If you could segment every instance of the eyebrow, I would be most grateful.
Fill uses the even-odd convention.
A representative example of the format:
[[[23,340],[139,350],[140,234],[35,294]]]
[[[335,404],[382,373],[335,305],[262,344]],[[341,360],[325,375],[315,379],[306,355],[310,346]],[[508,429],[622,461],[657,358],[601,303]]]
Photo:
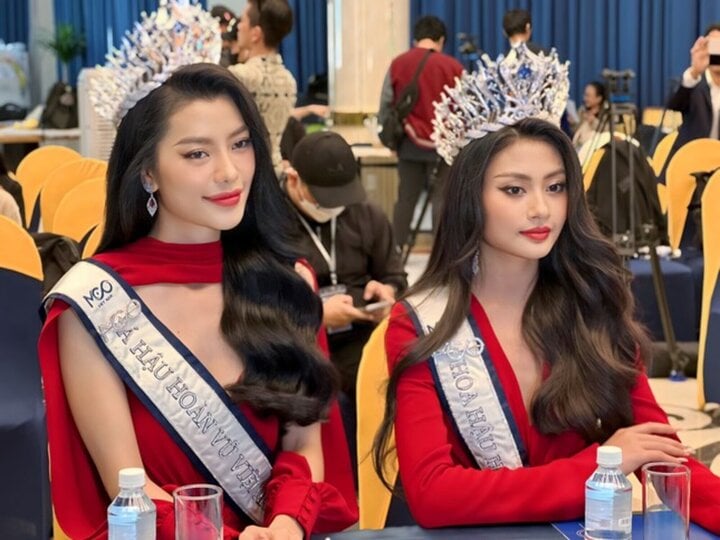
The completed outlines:
[[[532,177],[521,173],[511,172],[506,173],[501,173],[494,176],[494,178],[508,178],[525,181],[531,181]],[[547,174],[543,179],[549,179],[560,175],[565,176],[566,172],[564,168],[562,168]]]
[[[212,144],[213,140],[208,137],[186,137],[176,142],[173,146],[177,146],[189,144]],[[243,125],[228,135],[228,140],[233,138],[249,131],[247,125]]]

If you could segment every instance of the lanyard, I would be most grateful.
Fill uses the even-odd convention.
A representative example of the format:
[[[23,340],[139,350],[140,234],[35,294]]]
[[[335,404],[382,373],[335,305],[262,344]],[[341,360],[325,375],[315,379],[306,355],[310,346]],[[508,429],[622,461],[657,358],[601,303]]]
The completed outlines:
[[[302,215],[298,212],[297,212],[301,222],[307,231],[318,250],[328,265],[332,286],[337,285],[337,272],[336,249],[335,241],[336,235],[336,217],[332,217],[330,223],[330,251],[329,253],[323,244],[321,239]]]

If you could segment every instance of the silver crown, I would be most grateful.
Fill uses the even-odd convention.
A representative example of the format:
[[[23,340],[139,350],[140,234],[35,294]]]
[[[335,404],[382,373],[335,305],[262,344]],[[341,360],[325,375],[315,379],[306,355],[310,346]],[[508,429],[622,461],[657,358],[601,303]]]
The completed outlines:
[[[446,87],[439,101],[434,102],[435,116],[432,122],[434,127],[431,139],[435,142],[438,153],[449,165],[468,142],[528,117],[542,118],[558,124],[567,102],[569,87],[568,71],[569,62],[561,63],[554,48],[549,55],[531,53],[523,43],[506,57],[500,55],[495,63],[485,54],[478,62],[478,71],[471,73],[464,71],[452,88]]]
[[[135,104],[168,79],[173,72],[184,65],[202,62],[219,63],[222,45],[218,21],[194,1],[190,3],[180,0],[161,0],[157,11],[148,16],[145,12],[141,12],[141,21],[136,22],[132,31],[126,31],[119,49],[114,49],[107,54],[105,66],[98,66],[98,76],[91,80],[90,97],[98,114],[118,124],[126,114]]]

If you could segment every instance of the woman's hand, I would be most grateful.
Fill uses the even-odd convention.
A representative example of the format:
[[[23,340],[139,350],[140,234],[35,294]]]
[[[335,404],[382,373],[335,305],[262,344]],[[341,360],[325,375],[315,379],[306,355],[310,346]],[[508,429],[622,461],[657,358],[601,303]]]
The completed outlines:
[[[265,527],[249,526],[239,535],[238,540],[302,540],[304,536],[304,531],[297,521],[289,516],[283,515],[278,515],[273,520],[269,527]]]
[[[649,422],[635,425],[617,430],[604,444],[622,448],[622,463],[621,468],[624,474],[630,474],[648,462],[661,461],[675,463],[685,463],[690,452],[682,443],[670,437],[676,433],[676,429],[668,424],[657,422]]]

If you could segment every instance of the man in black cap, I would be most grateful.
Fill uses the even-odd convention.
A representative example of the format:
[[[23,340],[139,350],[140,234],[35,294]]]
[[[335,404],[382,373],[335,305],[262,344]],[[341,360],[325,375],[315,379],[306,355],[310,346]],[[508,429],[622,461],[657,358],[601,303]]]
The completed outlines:
[[[350,147],[340,135],[330,132],[318,132],[304,137],[294,148],[285,183],[286,193],[297,211],[299,254],[307,259],[316,271],[324,306],[323,322],[328,330],[331,359],[340,371],[343,390],[354,403],[356,374],[363,347],[375,326],[388,312],[397,295],[407,287],[406,273],[394,241],[391,224],[381,209],[366,200],[366,194],[360,180],[357,163]]]

